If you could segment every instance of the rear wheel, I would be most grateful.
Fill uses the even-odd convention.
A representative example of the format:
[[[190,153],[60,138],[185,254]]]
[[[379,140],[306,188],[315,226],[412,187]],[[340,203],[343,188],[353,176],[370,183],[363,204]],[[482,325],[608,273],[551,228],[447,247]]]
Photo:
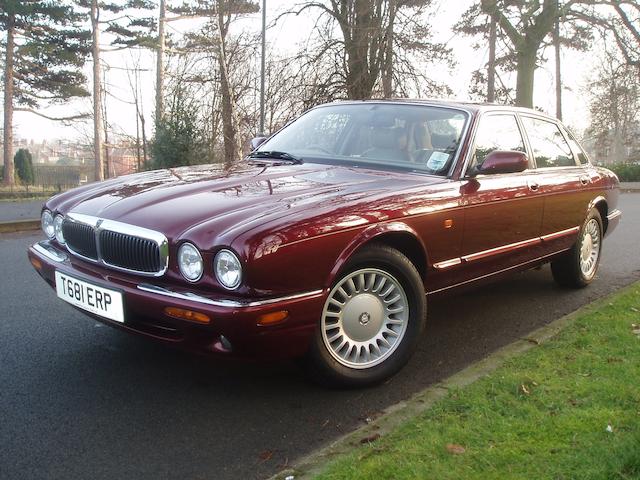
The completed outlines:
[[[425,323],[426,313],[426,298],[421,277],[409,259],[397,250],[381,245],[373,245],[356,254],[335,282],[327,298],[307,359],[313,377],[321,383],[336,386],[363,386],[380,382],[397,372],[408,360],[415,348]]]
[[[597,209],[591,209],[580,231],[578,239],[572,248],[565,254],[551,263],[551,268],[554,279],[561,286],[572,288],[582,288],[592,282],[598,270],[602,249],[602,242],[603,232],[601,215]]]

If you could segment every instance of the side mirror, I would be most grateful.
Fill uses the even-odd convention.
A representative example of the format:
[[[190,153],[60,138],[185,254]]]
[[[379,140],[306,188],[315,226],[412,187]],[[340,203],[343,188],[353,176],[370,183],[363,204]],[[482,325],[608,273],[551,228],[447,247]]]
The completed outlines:
[[[490,174],[513,173],[522,172],[528,168],[528,158],[526,153],[517,151],[501,151],[497,150],[488,154],[480,167],[475,170],[474,174]]]
[[[266,141],[268,137],[263,136],[259,136],[252,139],[251,139],[250,143],[251,151],[253,151],[257,149],[260,145]]]

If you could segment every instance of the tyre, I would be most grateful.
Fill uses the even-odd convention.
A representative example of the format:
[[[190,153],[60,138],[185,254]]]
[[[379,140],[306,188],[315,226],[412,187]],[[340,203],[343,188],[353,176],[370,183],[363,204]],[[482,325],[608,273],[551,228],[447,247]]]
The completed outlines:
[[[572,248],[561,257],[551,262],[551,270],[555,281],[561,286],[571,288],[583,288],[593,281],[597,272],[602,252],[603,224],[599,211],[594,208],[589,213],[579,233],[578,239]]]
[[[339,387],[360,387],[375,384],[392,376],[406,364],[415,349],[426,322],[426,297],[421,277],[412,262],[398,250],[382,245],[371,245],[356,253],[339,275],[328,296],[305,362],[311,376],[321,384]]]

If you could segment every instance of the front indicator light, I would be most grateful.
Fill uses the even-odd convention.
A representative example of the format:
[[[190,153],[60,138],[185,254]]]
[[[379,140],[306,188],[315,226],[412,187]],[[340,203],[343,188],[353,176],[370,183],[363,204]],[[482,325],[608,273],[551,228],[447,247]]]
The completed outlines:
[[[30,261],[32,265],[36,270],[40,271],[42,268],[42,264],[40,260],[34,257],[30,257]]]
[[[210,317],[202,313],[180,308],[172,307],[167,307],[163,310],[165,314],[171,317],[201,323],[210,323],[211,320]]]
[[[282,322],[287,319],[289,314],[288,311],[282,310],[283,311],[278,311],[266,314],[260,315],[257,319],[257,325],[262,326],[267,326],[276,324]]]

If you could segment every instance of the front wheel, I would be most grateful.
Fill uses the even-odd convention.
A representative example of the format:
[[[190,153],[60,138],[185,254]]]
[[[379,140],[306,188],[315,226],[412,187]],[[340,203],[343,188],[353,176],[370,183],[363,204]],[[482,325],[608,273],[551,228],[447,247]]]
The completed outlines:
[[[415,348],[425,324],[426,312],[426,298],[421,277],[409,259],[397,250],[381,245],[373,245],[356,254],[334,284],[326,300],[307,359],[313,377],[321,383],[336,386],[363,386],[380,382],[397,372],[408,360]]]
[[[578,239],[572,248],[564,255],[551,263],[551,268],[554,279],[561,286],[572,288],[582,288],[592,282],[598,270],[602,249],[603,230],[601,217],[599,211],[594,208],[589,213],[580,231]]]

